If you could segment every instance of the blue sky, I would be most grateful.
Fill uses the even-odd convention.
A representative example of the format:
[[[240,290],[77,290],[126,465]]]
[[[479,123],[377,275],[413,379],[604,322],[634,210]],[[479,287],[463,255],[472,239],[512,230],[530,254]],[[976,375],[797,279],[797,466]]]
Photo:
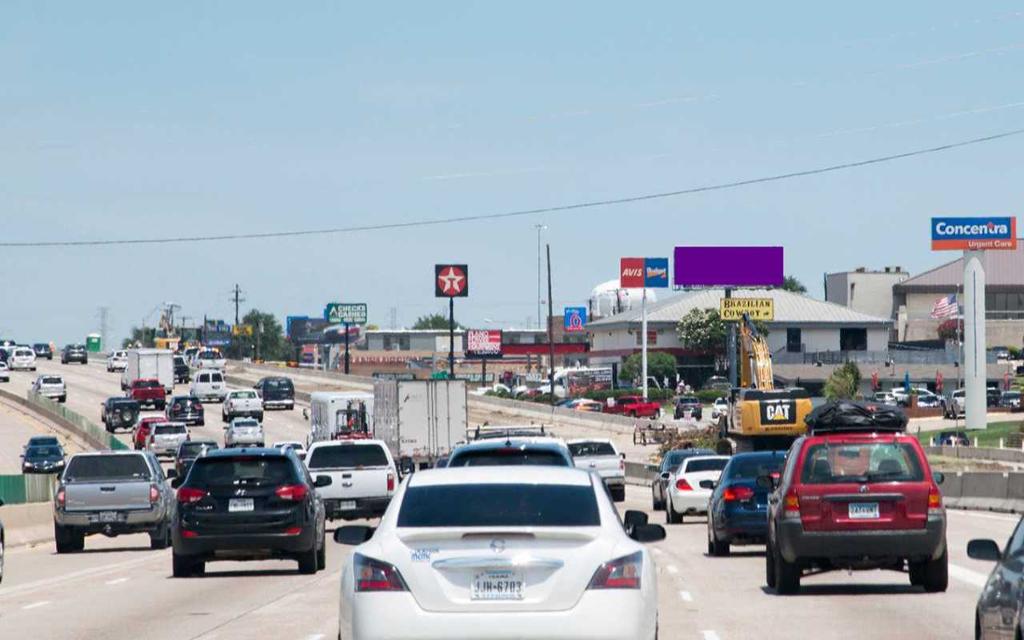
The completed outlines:
[[[215,2],[155,5],[135,2],[53,3],[10,1],[0,6],[0,225],[7,241],[143,237],[319,228],[486,213],[677,189],[886,155],[1021,127],[1024,122],[1024,4],[1011,2],[760,3],[732,4],[561,2],[329,3]],[[26,341],[76,339],[97,328],[97,307],[110,306],[111,335],[120,336],[163,301],[178,302],[186,316],[231,317],[229,291],[237,281],[250,305],[283,316],[321,313],[327,300],[368,302],[371,321],[387,326],[394,306],[400,325],[442,307],[432,296],[433,263],[469,262],[472,297],[456,305],[460,321],[476,326],[488,319],[521,326],[536,313],[536,223],[545,223],[552,248],[556,307],[583,301],[594,284],[615,277],[621,255],[669,255],[676,244],[783,244],[788,268],[820,296],[824,272],[899,264],[917,273],[955,256],[929,252],[927,220],[933,215],[1013,214],[1021,202],[1022,138],[1013,139],[846,172],[713,193],[530,218],[310,238],[156,246],[1,250],[0,259],[0,334]]]

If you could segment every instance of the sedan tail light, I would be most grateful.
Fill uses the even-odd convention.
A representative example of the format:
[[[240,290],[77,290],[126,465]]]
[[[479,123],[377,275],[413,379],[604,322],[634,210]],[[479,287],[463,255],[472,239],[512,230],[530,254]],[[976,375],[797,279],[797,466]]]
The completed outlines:
[[[401,575],[393,565],[358,554],[354,554],[355,592],[394,592],[409,591]]]
[[[639,589],[641,585],[642,563],[642,552],[637,552],[605,563],[598,568],[588,585],[588,589]]]
[[[722,497],[724,501],[728,502],[749,500],[754,497],[754,492],[752,488],[741,486],[737,486],[735,487],[727,487],[723,490]]]
[[[679,478],[675,484],[676,489],[680,491],[692,491],[693,489],[685,478]]]
[[[297,501],[305,500],[308,494],[308,491],[305,485],[297,484],[285,485],[278,487],[275,491],[275,495],[282,500]]]
[[[208,492],[204,490],[191,487],[182,487],[177,490],[177,502],[184,504],[190,504],[198,502],[208,495]]]

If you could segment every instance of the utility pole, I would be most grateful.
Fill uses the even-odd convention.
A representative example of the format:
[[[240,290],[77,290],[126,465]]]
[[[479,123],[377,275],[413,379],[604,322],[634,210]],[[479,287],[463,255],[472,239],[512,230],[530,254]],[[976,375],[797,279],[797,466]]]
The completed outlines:
[[[245,302],[245,299],[241,297],[242,291],[237,283],[235,284],[233,291],[233,296],[232,300],[234,304],[235,310],[235,324],[236,326],[240,323],[239,316],[239,311],[240,303]]]
[[[547,244],[546,248],[547,254],[547,276],[548,298],[548,317],[547,328],[549,347],[549,386],[551,405],[553,406],[558,402],[555,394],[554,379],[555,349],[553,339],[552,290],[550,244]]]
[[[542,319],[542,305],[543,301],[542,288],[542,275],[541,232],[547,229],[547,226],[543,224],[534,225],[537,230],[537,329],[543,328]]]
[[[108,348],[108,319],[109,307],[101,306],[98,310],[100,334],[101,334],[101,348],[105,350]]]
[[[390,309],[390,329],[394,330],[397,329],[397,320],[398,308],[393,305]]]

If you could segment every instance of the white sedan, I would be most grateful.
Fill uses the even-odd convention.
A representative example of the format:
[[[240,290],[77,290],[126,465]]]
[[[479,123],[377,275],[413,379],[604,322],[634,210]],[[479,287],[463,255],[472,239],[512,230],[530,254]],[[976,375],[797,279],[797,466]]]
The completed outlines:
[[[0,360],[0,382],[10,382],[9,369],[6,363]]]
[[[686,458],[669,478],[667,483],[666,522],[671,525],[681,523],[684,515],[706,514],[709,500],[713,491],[713,483],[718,482],[722,471],[729,460],[728,456],[707,455]]]
[[[642,512],[627,512],[628,535],[599,479],[582,470],[555,467],[507,466],[451,468],[421,471],[409,476],[392,500],[376,531],[368,526],[342,526],[333,534],[337,542],[354,545],[341,574],[340,637],[350,640],[376,638],[429,640],[561,638],[587,640],[653,640],[657,633],[657,575],[651,554],[639,543],[663,540],[666,531],[658,525],[648,525]]]

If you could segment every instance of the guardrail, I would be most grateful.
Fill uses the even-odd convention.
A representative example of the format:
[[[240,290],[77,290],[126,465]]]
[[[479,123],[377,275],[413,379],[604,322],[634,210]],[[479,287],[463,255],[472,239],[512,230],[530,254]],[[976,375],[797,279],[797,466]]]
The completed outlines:
[[[50,501],[53,497],[53,491],[55,483],[55,477],[48,474],[29,474],[27,475],[0,475],[0,500],[7,505],[44,502]]]

